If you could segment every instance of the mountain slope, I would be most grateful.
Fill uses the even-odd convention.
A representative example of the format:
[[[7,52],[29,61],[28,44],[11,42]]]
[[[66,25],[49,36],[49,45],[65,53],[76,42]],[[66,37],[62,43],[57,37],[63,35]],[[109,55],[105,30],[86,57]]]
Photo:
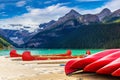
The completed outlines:
[[[0,37],[0,49],[9,48],[7,47],[12,47],[12,45],[1,36]]]
[[[120,44],[117,43],[120,43],[120,37],[119,39],[120,33],[119,34],[120,30],[120,24],[98,24],[96,25],[92,25],[80,26],[76,28],[65,28],[61,30],[57,31],[54,30],[42,33],[40,33],[33,37],[29,42],[25,44],[25,47],[38,48],[84,48],[82,49],[87,48],[116,48],[120,47]],[[51,35],[53,36],[50,36]]]
[[[48,27],[56,22],[57,21],[51,20],[50,22],[41,24],[39,25],[40,29],[44,29],[44,28]]]

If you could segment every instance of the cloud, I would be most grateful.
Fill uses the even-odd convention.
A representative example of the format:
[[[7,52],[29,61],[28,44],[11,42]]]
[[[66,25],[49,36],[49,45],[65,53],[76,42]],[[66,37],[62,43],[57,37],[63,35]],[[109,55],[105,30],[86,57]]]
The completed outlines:
[[[120,0],[112,0],[108,2],[102,6],[98,8],[89,10],[78,9],[79,12],[83,14],[88,14],[89,13],[94,14],[98,13],[104,9],[105,8],[109,8],[112,12],[118,9],[120,9]]]
[[[43,9],[36,8],[32,8],[28,6],[26,7],[28,11],[28,13],[26,13],[20,16],[16,16],[12,18],[4,19],[0,19],[0,24],[6,22],[6,24],[18,24],[16,23],[21,24],[38,24],[42,23],[47,22],[54,19],[55,20],[56,20],[60,17],[64,15],[71,10],[71,8],[64,6],[61,4],[56,4],[58,5],[53,5],[45,8]]]
[[[7,12],[1,12],[0,15],[5,16],[9,16],[5,13]]]
[[[106,7],[109,8],[113,11],[119,9],[120,9],[120,0],[111,0],[113,1],[109,2],[102,7],[104,8]]]
[[[58,0],[47,0],[49,1],[45,1],[44,4],[50,4],[57,1]]]
[[[112,11],[116,11],[115,10],[120,8],[119,6],[120,2],[120,0],[110,0],[112,1],[108,2],[102,6],[98,8],[89,10],[85,10],[81,8],[82,9],[74,7],[70,8],[71,7],[64,6],[64,4],[59,4],[61,3],[54,5],[52,5],[42,9],[38,8],[32,8],[29,6],[26,7],[26,8],[28,11],[28,13],[23,14],[19,16],[11,17],[13,18],[4,19],[0,19],[0,24],[38,24],[50,21],[51,20],[56,20],[60,17],[65,15],[67,13],[72,9],[74,9],[80,13],[81,14],[85,14],[89,13],[94,14],[98,13],[105,8],[108,8],[112,10]]]
[[[21,7],[25,5],[26,3],[26,1],[20,1],[16,3],[16,5],[17,7]]]
[[[51,1],[48,1],[44,2],[44,4],[49,4],[53,2]]]

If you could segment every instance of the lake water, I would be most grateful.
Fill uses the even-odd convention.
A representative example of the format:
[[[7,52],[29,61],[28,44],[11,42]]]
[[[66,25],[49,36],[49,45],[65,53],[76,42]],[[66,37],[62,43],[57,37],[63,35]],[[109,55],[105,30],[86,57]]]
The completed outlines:
[[[66,52],[68,50],[66,49],[26,49],[30,51],[31,51],[32,54],[34,55],[34,54],[36,55],[45,54],[43,55],[47,54],[45,55],[52,54],[61,54]],[[72,55],[78,55],[85,54],[88,49],[71,49],[72,53]],[[0,50],[0,56],[2,56],[9,55],[10,50]],[[96,53],[97,52],[104,50],[102,49],[89,49],[92,54]],[[20,55],[21,54],[26,50],[24,49],[17,49],[17,51]]]

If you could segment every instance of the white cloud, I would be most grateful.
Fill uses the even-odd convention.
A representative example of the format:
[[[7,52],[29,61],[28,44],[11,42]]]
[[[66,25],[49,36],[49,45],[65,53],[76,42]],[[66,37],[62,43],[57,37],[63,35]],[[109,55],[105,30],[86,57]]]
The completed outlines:
[[[90,10],[86,10],[80,9],[78,11],[83,14],[91,13],[94,14],[98,13],[105,8],[108,8],[112,11],[116,11],[114,10],[120,9],[120,0],[110,0],[112,1],[108,2],[102,6],[98,8]]]
[[[0,20],[0,24],[6,22],[6,24],[18,24],[16,23],[21,24],[38,24],[42,23],[47,22],[54,19],[54,20],[58,20],[57,19],[65,14],[71,10],[72,9],[65,6],[62,6],[62,4],[56,4],[58,5],[53,5],[48,7],[44,9],[34,8],[32,8],[28,7],[30,6],[26,7],[29,12],[30,13],[26,13],[20,16],[17,16],[12,18],[6,19],[2,19]]]
[[[120,0],[111,0],[111,1],[107,3],[101,7],[95,9],[89,10],[85,10],[74,7],[75,8],[71,8],[64,6],[62,5],[64,4],[59,4],[50,6],[43,9],[36,8],[32,8],[28,6],[26,8],[28,11],[28,13],[26,13],[20,16],[16,16],[12,18],[4,19],[0,19],[0,24],[18,24],[16,23],[21,24],[38,24],[50,21],[51,20],[56,20],[60,17],[65,15],[67,13],[72,9],[78,10],[77,11],[81,14],[93,13],[91,14],[99,13],[102,9],[107,8],[111,9],[113,11],[120,8],[119,3],[120,5]]]
[[[51,1],[48,1],[44,2],[44,4],[49,4],[53,2]]]
[[[17,7],[21,7],[25,5],[26,3],[26,1],[20,1],[16,3],[16,5]]]
[[[7,12],[1,12],[0,15],[5,16],[9,16],[5,13]]]
[[[48,0],[50,1],[45,1],[44,4],[49,4],[53,2],[56,2],[58,0]]]
[[[0,15],[2,15],[6,13],[7,12],[1,12]]]
[[[109,8],[113,11],[119,9],[120,9],[120,0],[111,0],[111,2],[109,2],[102,7],[105,8],[105,7]]]

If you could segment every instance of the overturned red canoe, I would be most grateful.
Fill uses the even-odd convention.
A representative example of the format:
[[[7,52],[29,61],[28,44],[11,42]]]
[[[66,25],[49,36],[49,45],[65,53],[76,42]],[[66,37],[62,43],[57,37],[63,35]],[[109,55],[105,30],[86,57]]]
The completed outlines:
[[[72,56],[72,54],[71,50],[67,50],[67,52],[63,54],[59,54],[47,55],[42,55],[45,56]],[[17,51],[15,50],[11,50],[9,54],[10,54],[10,57],[22,57],[22,55],[17,53]]]
[[[11,50],[9,54],[10,54],[10,57],[21,57],[22,55],[17,53],[17,51],[13,49],[14,50]]]
[[[118,52],[115,52],[104,57],[86,66],[84,69],[85,72],[95,72],[99,69],[113,61],[120,57],[120,51],[116,51]]]
[[[113,76],[115,76],[120,77],[120,68],[119,68],[113,72],[112,75]]]
[[[22,56],[22,60],[25,61],[26,61],[39,60],[47,60],[49,58],[37,56],[32,56],[30,51],[26,51],[24,52],[23,52]]]
[[[119,68],[120,68],[120,58],[117,59],[113,61],[107,65],[103,67],[96,71],[96,73],[101,74],[110,74]]]
[[[79,56],[32,56],[30,52],[31,51],[25,51],[22,56],[22,60],[25,61],[38,60],[51,60],[64,59],[68,59],[77,58]]]
[[[74,59],[69,61],[66,63],[64,70],[65,68],[65,72],[67,76],[68,75],[78,70],[79,69],[75,68],[74,69],[69,67],[75,62],[79,60],[80,59]]]
[[[70,61],[67,62],[65,67],[65,71],[66,75],[70,74],[78,70],[82,69],[87,65],[103,57],[115,52],[119,51],[120,49],[108,49],[110,50],[105,50],[92,55],[89,55],[89,56],[78,60]]]

